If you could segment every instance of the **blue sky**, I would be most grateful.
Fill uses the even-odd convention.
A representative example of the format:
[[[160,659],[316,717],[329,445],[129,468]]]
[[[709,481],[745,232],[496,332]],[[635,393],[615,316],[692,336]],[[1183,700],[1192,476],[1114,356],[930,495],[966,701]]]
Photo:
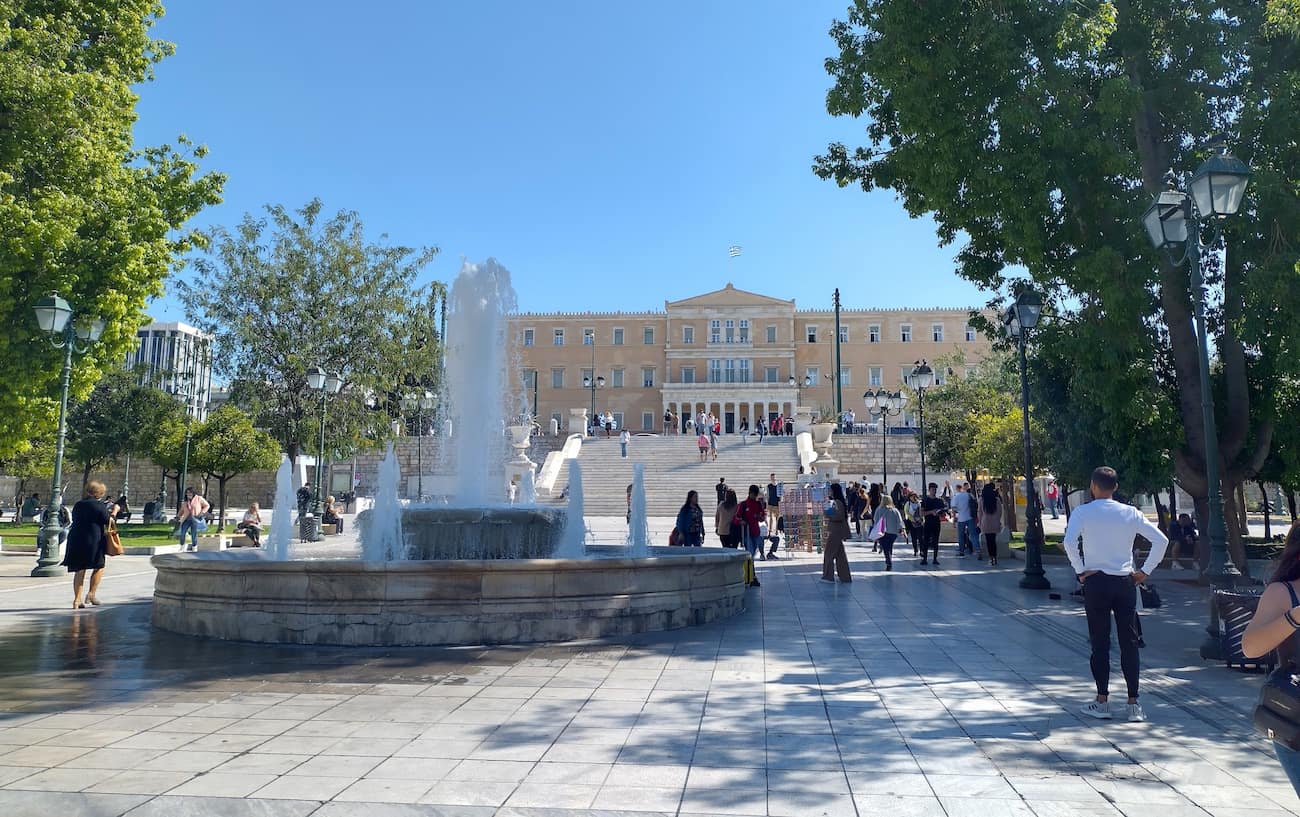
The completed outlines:
[[[205,166],[229,173],[224,203],[201,214],[198,224],[231,224],[270,201],[296,207],[318,195],[328,210],[356,209],[373,237],[442,250],[421,279],[452,279],[461,259],[494,256],[512,270],[521,310],[641,310],[732,283],[739,287],[797,300],[801,307],[829,306],[832,288],[840,286],[845,307],[969,306],[986,300],[952,271],[956,247],[939,248],[930,221],[910,219],[890,192],[838,188],[811,173],[812,158],[831,141],[861,142],[863,124],[826,114],[828,27],[848,6],[847,0],[663,2],[656,3],[405,0],[365,3],[316,0],[173,2],[154,33],[177,44],[177,54],[157,67],[157,80],[140,88],[138,143],[167,142],[182,132],[211,149]],[[180,307],[169,299],[150,308],[155,317],[179,318]],[[742,257],[728,259],[731,244],[744,246]]]

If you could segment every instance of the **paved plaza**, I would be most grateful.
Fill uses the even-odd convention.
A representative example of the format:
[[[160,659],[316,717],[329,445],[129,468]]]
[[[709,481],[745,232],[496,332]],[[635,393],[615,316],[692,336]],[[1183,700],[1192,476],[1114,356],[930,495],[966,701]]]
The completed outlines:
[[[1203,591],[1160,577],[1167,607],[1145,615],[1143,699],[1150,723],[1084,721],[1073,712],[1091,696],[1082,605],[1017,588],[1017,562],[998,569],[945,555],[939,571],[901,558],[890,575],[867,547],[852,546],[853,584],[823,585],[815,553],[757,565],[763,587],[749,590],[744,614],[709,626],[594,643],[464,648],[353,649],[280,647],[203,641],[152,631],[149,622],[153,572],[145,557],[113,559],[101,591],[106,607],[73,613],[68,580],[29,579],[30,558],[0,557],[0,816],[86,816],[547,817],[662,815],[815,815],[1232,817],[1300,814],[1300,804],[1248,717],[1261,679],[1202,662],[1195,653],[1202,633]],[[1056,589],[1071,588],[1068,566],[1048,565]]]

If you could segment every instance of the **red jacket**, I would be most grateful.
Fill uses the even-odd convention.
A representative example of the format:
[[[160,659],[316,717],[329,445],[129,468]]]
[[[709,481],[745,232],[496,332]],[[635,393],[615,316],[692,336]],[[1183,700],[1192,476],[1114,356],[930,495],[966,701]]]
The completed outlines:
[[[751,536],[756,537],[760,534],[759,525],[765,518],[765,513],[763,505],[759,500],[747,498],[739,505],[737,516],[746,524],[748,532]]]

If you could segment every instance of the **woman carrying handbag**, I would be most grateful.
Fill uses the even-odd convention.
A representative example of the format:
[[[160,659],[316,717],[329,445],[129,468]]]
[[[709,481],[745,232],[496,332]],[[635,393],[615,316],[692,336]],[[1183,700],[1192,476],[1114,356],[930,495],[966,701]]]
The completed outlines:
[[[62,563],[74,576],[73,583],[74,594],[73,609],[101,605],[97,595],[109,549],[108,529],[116,509],[116,505],[106,505],[103,500],[106,490],[102,482],[92,481],[86,485],[86,496],[73,506],[65,553]],[[86,571],[91,572],[88,594],[83,602],[83,589]]]
[[[1280,652],[1281,664],[1270,676],[1261,694],[1261,705],[1255,710],[1255,723],[1272,739],[1276,756],[1296,792],[1300,794],[1300,742],[1300,725],[1292,715],[1288,724],[1287,717],[1270,711],[1269,698],[1280,699],[1293,714],[1300,705],[1300,685],[1295,682],[1295,673],[1300,672],[1295,634],[1300,627],[1300,523],[1292,524],[1276,568],[1243,635],[1241,643],[1242,653],[1249,658],[1260,658],[1276,648]]]

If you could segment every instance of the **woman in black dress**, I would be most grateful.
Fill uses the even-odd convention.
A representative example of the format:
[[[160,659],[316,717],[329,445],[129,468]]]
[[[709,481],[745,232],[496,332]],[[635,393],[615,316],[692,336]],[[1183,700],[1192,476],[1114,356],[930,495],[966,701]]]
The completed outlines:
[[[85,608],[87,603],[97,606],[101,604],[97,597],[97,591],[105,565],[107,544],[106,531],[110,518],[116,511],[116,505],[106,505],[103,500],[106,490],[101,482],[93,481],[86,485],[86,496],[73,506],[71,514],[72,521],[67,540],[63,564],[74,576],[74,609]],[[81,596],[87,569],[91,571],[89,590],[84,603]]]

